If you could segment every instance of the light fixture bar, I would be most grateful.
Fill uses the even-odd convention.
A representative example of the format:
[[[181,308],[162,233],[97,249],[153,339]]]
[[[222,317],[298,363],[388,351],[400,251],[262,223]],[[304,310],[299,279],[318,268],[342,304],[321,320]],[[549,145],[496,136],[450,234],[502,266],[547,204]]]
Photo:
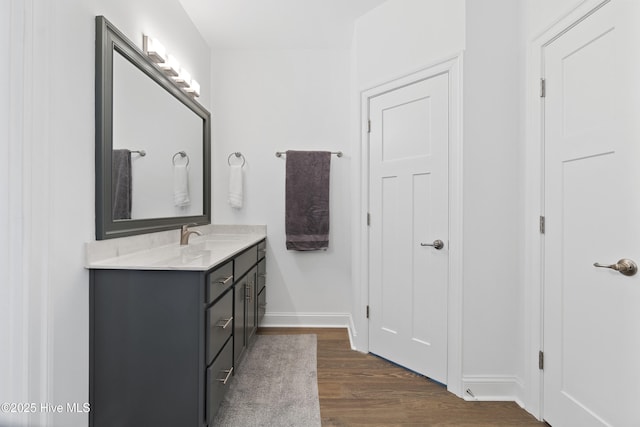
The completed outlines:
[[[190,73],[186,70],[182,68],[177,60],[173,55],[167,54],[164,46],[156,39],[147,35],[143,35],[143,52],[162,70],[164,74],[170,77],[174,83],[188,94],[194,98],[200,96],[200,86],[198,82],[192,79]]]

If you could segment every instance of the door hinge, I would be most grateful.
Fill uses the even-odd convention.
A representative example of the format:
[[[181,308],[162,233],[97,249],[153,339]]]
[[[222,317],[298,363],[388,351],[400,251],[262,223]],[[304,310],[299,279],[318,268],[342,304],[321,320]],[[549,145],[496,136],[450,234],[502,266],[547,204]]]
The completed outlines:
[[[541,234],[545,234],[546,226],[546,221],[545,216],[540,216],[539,219],[539,226],[540,232]]]
[[[368,304],[366,307],[366,317],[368,320],[370,313],[370,309]]]
[[[543,351],[539,351],[538,360],[539,370],[543,370],[544,368],[544,355]]]
[[[540,80],[540,96],[541,98],[545,98],[546,96],[546,79],[542,78]]]
[[[371,120],[368,120],[368,124],[367,133],[371,133]]]

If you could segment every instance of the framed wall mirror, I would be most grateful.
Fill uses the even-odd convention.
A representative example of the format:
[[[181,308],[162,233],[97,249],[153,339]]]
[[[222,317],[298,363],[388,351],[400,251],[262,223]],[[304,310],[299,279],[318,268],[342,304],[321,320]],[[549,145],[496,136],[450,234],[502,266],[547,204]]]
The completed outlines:
[[[96,24],[96,239],[100,240],[178,228],[187,223],[201,225],[211,223],[211,148],[210,113],[193,98],[181,89],[153,62],[103,16],[97,16]]]

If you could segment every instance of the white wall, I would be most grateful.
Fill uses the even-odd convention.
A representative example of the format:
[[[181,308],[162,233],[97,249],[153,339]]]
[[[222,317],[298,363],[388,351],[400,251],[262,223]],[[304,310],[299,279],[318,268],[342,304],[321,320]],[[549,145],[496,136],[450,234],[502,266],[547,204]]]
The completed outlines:
[[[206,104],[209,99],[210,52],[177,1],[109,1],[88,2],[80,0],[61,2],[35,0],[31,2],[14,2],[11,17],[13,28],[24,28],[25,42],[23,47],[14,39],[18,50],[25,50],[24,90],[11,105],[24,106],[24,122],[13,127],[25,131],[9,146],[16,151],[11,157],[18,165],[8,187],[3,177],[1,197],[4,203],[7,188],[20,194],[8,197],[11,230],[10,251],[20,251],[11,257],[20,263],[10,271],[17,272],[8,286],[24,309],[10,315],[11,348],[23,349],[24,360],[11,366],[17,372],[9,384],[13,396],[33,402],[59,404],[88,402],[88,273],[84,268],[84,242],[95,239],[94,214],[94,65],[95,15],[103,14],[140,47],[142,32],[151,32],[163,41],[170,52],[174,52],[203,84],[202,102]],[[53,414],[38,413],[30,417],[30,425],[87,426],[87,415],[70,413]],[[20,85],[20,73],[12,75],[12,87]],[[4,246],[7,221],[3,209],[2,220]],[[5,422],[2,418],[1,425],[18,423],[17,417]],[[28,331],[28,337],[20,337],[22,331]]]
[[[354,39],[354,49],[357,89],[362,90],[398,78],[459,53],[464,48],[465,34],[465,23],[464,18],[465,2],[461,0],[389,0],[357,20]]]
[[[350,306],[350,209],[349,96],[349,51],[336,49],[275,49],[255,50],[214,50],[212,59],[213,173],[213,223],[267,224],[268,242],[268,284],[266,325],[301,324],[319,325],[326,324],[348,325]],[[289,149],[345,151],[344,158],[331,157],[330,242],[328,251],[298,252],[285,249],[284,214],[285,159],[275,157],[275,152]],[[241,151],[247,161],[244,170],[244,208],[237,210],[227,204],[228,185],[228,156],[235,151]],[[238,164],[239,160],[232,156],[231,162]]]
[[[524,199],[521,190],[522,180],[520,174],[522,87],[523,83],[524,45],[520,32],[520,2],[511,0],[468,0],[466,6],[466,46],[464,62],[464,332],[463,376],[464,389],[470,388],[475,395],[490,398],[521,398],[524,354],[523,321],[523,285],[520,279],[522,248],[521,228]]]

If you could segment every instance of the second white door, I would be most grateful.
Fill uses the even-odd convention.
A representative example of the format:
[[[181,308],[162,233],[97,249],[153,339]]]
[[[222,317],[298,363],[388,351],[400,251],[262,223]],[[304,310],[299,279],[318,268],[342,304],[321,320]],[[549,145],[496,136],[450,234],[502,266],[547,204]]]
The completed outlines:
[[[370,98],[369,109],[371,128],[369,141],[370,205],[369,303],[370,307],[369,346],[371,352],[442,383],[447,383],[447,300],[448,278],[448,167],[449,115],[449,73],[442,73]]]
[[[638,79],[640,64],[637,48],[640,35],[636,19],[640,16],[640,1],[624,0],[607,2],[566,30],[543,49],[544,68],[547,90],[544,100],[545,196],[546,231],[544,249],[544,419],[555,427],[640,426],[640,275],[624,275],[610,268],[599,268],[593,264],[624,268],[628,259],[640,263],[640,195],[636,187],[640,180],[640,89]]]

